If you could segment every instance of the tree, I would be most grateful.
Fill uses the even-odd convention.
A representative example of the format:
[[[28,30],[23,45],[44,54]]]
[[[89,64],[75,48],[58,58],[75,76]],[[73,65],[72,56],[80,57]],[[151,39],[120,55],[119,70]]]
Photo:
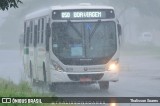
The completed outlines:
[[[0,0],[0,10],[4,10],[2,11],[7,10],[8,10],[8,9],[13,7],[14,8],[18,8],[18,4],[22,3],[22,1],[20,0]]]

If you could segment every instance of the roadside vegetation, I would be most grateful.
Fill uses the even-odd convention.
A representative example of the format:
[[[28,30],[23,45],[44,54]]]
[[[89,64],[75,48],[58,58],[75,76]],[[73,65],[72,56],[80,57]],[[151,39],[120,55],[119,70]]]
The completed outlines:
[[[19,84],[17,85],[12,82],[13,81],[9,81],[2,79],[0,79],[0,97],[49,97],[49,94],[45,93],[47,94],[42,93],[44,94],[37,93],[32,91],[32,90],[28,83],[23,81]],[[70,106],[70,105],[54,104],[1,104],[0,102],[0,106]]]

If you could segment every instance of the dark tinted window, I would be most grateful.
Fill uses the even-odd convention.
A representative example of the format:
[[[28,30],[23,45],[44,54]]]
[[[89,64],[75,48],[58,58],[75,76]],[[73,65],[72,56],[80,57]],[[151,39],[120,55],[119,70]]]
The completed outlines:
[[[115,53],[117,49],[117,45],[116,40],[117,42],[116,35],[116,26],[115,22],[111,21],[107,21],[101,22],[102,21],[99,21],[95,22],[65,22],[53,23],[52,26],[52,43],[53,53],[66,65],[81,65],[85,64],[86,65],[92,65],[103,64],[107,62],[109,57],[110,59]],[[81,59],[90,59],[90,61],[85,62],[83,61],[82,63]]]
[[[24,24],[24,41],[23,41],[25,45],[26,37],[26,21]]]
[[[43,35],[44,31],[44,18],[42,18],[42,25],[41,29],[42,27],[41,32],[42,30],[41,35],[41,43],[43,43],[43,37],[44,33]]]
[[[29,41],[30,33],[30,29],[31,28],[27,27],[27,31],[26,44],[27,48],[29,45]]]
[[[31,20],[30,25],[30,42],[32,45],[32,41],[33,31],[33,22]]]
[[[34,27],[34,47],[38,46],[37,45],[37,39],[38,29],[36,24]]]
[[[51,31],[49,24],[50,23],[46,23],[46,28],[45,33],[46,37],[45,41],[46,39],[46,50],[49,51],[49,39]]]
[[[40,36],[40,18],[38,21],[38,42],[39,44]]]

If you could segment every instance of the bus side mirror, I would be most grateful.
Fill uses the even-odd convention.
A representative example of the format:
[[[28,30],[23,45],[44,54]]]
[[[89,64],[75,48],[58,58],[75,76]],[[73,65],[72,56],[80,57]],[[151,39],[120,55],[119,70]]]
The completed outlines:
[[[118,29],[118,34],[119,36],[122,35],[122,29],[120,24],[117,25]]]
[[[51,29],[49,25],[49,23],[47,23],[46,30],[46,51],[49,51],[49,41],[51,34]]]

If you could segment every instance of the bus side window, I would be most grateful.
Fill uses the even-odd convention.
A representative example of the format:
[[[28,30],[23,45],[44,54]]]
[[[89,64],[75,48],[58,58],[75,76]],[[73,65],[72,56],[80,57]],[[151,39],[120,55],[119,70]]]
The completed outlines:
[[[30,25],[30,44],[32,44],[33,32],[33,22],[31,20]]]
[[[41,42],[40,41],[40,18],[38,21],[38,42],[37,43]]]
[[[23,42],[25,46],[26,38],[26,21],[24,24],[24,35]]]
[[[27,27],[27,31],[26,42],[26,47],[29,47],[29,41],[30,33],[30,29],[31,28]]]
[[[41,32],[41,43],[43,43],[43,39],[44,31],[44,18],[42,18],[42,22],[41,27],[42,25],[41,29],[42,27]]]
[[[38,46],[37,45],[37,42],[38,38],[37,40],[38,29],[37,25],[34,25],[34,47]]]
[[[46,36],[46,51],[49,51],[49,40],[51,32],[51,30],[49,24],[50,23],[46,23],[46,32],[45,30]]]

